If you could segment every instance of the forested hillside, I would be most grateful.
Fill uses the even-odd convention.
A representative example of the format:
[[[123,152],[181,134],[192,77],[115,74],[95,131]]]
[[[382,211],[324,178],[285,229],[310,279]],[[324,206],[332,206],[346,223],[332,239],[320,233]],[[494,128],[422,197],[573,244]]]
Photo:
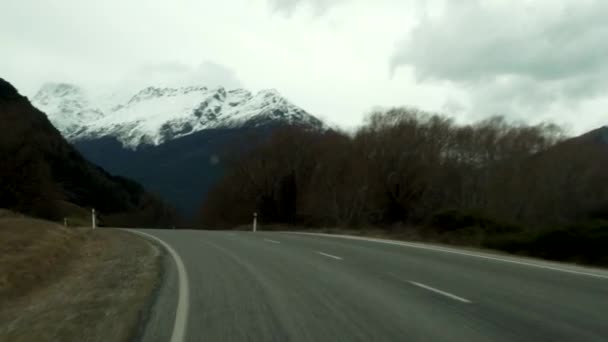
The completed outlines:
[[[214,226],[232,226],[249,222],[252,212],[257,211],[262,222],[318,227],[380,228],[395,234],[415,231],[420,238],[488,247],[558,259],[578,260],[595,263],[608,261],[603,250],[608,242],[608,157],[608,128],[602,128],[575,139],[566,139],[558,126],[543,124],[534,126],[510,123],[499,117],[468,125],[457,125],[448,117],[407,109],[394,109],[371,115],[367,123],[353,135],[332,131],[322,132],[293,128],[276,133],[267,143],[233,163],[227,176],[212,191],[202,209],[202,222]]]

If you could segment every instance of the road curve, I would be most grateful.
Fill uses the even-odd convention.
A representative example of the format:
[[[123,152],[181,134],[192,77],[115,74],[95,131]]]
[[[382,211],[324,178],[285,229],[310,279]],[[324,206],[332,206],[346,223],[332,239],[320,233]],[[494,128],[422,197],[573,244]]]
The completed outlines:
[[[553,266],[537,267],[527,259],[510,258],[509,262],[501,261],[502,257],[477,257],[468,252],[452,253],[433,249],[323,236],[260,232],[142,230],[169,245],[181,258],[185,268],[189,293],[183,341],[608,341],[608,273],[564,272]],[[165,291],[164,296],[175,296],[171,300],[164,298],[157,303],[177,303],[179,291]],[[167,329],[173,329],[173,324],[167,324]],[[176,333],[166,332],[165,337]]]

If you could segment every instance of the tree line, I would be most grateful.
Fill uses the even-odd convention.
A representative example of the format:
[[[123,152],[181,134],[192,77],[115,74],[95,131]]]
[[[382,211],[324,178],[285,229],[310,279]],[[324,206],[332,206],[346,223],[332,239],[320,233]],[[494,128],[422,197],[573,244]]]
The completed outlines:
[[[352,229],[373,227],[396,233],[415,230],[423,235],[438,237],[468,236],[465,243],[471,244],[471,236],[477,237],[477,243],[503,249],[530,249],[524,243],[534,243],[547,238],[559,241],[570,238],[575,225],[608,218],[608,150],[608,145],[585,138],[567,139],[559,126],[545,123],[533,125],[510,122],[499,116],[466,125],[459,125],[448,117],[411,108],[396,108],[371,114],[364,125],[352,134],[331,130],[320,131],[301,127],[287,127],[280,129],[247,153],[232,157],[224,177],[209,194],[201,210],[201,222],[208,227],[231,227],[249,222],[253,212],[257,212],[262,223],[298,225],[304,227],[348,227]],[[597,230],[595,222],[589,234],[606,236],[608,229]]]

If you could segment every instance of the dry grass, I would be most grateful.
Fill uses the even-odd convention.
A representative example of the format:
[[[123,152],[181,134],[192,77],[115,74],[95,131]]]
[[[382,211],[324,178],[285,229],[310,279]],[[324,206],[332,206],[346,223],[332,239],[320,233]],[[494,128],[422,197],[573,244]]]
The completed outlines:
[[[7,218],[14,218],[23,217],[23,215],[19,214],[7,209],[4,209],[0,208],[0,219]]]
[[[58,201],[57,205],[60,215],[68,220],[68,227],[90,227],[91,223],[91,214],[90,209],[81,207],[69,202],[65,201]]]
[[[160,249],[146,240],[122,231],[99,229],[94,231],[66,229],[53,223],[25,218],[0,218],[0,304],[0,341],[126,341],[132,339],[154,290],[159,283],[160,275]]]
[[[83,238],[82,234],[71,231],[51,222],[21,217],[23,218],[6,218],[0,219],[0,275],[0,301],[21,296],[38,288],[43,287],[53,280],[59,277],[64,273],[70,262],[74,258],[77,245],[82,242]]]

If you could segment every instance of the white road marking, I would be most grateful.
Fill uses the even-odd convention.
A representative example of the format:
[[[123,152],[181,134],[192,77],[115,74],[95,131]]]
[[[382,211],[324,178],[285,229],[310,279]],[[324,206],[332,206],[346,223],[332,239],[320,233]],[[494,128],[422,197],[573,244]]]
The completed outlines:
[[[524,261],[513,258],[493,256],[486,253],[480,253],[470,252],[453,248],[442,247],[423,244],[421,243],[415,243],[372,238],[368,238],[355,236],[314,233],[290,232],[285,232],[291,234],[310,235],[348,239],[368,241],[386,244],[404,246],[414,248],[437,251],[447,253],[462,255],[484,259],[498,261],[515,264],[539,268],[567,273],[581,275],[598,278],[608,279],[608,274],[593,273],[593,271],[581,271],[552,264],[548,262],[546,263]]]
[[[452,294],[420,283],[412,281],[407,281],[411,284],[419,287],[450,298],[464,303],[470,303],[472,302],[466,299]]]
[[[189,284],[186,269],[182,260],[178,253],[168,244],[162,240],[150,234],[139,231],[128,229],[126,229],[127,231],[147,237],[160,243],[172,256],[177,266],[179,289],[175,320],[171,337],[170,342],[183,342],[185,339],[186,328],[189,308]]]
[[[278,241],[264,238],[266,239],[263,240],[270,243],[280,244],[282,242]]]
[[[338,260],[342,260],[342,258],[334,255],[329,254],[319,251],[317,251],[318,254],[331,258]]]

